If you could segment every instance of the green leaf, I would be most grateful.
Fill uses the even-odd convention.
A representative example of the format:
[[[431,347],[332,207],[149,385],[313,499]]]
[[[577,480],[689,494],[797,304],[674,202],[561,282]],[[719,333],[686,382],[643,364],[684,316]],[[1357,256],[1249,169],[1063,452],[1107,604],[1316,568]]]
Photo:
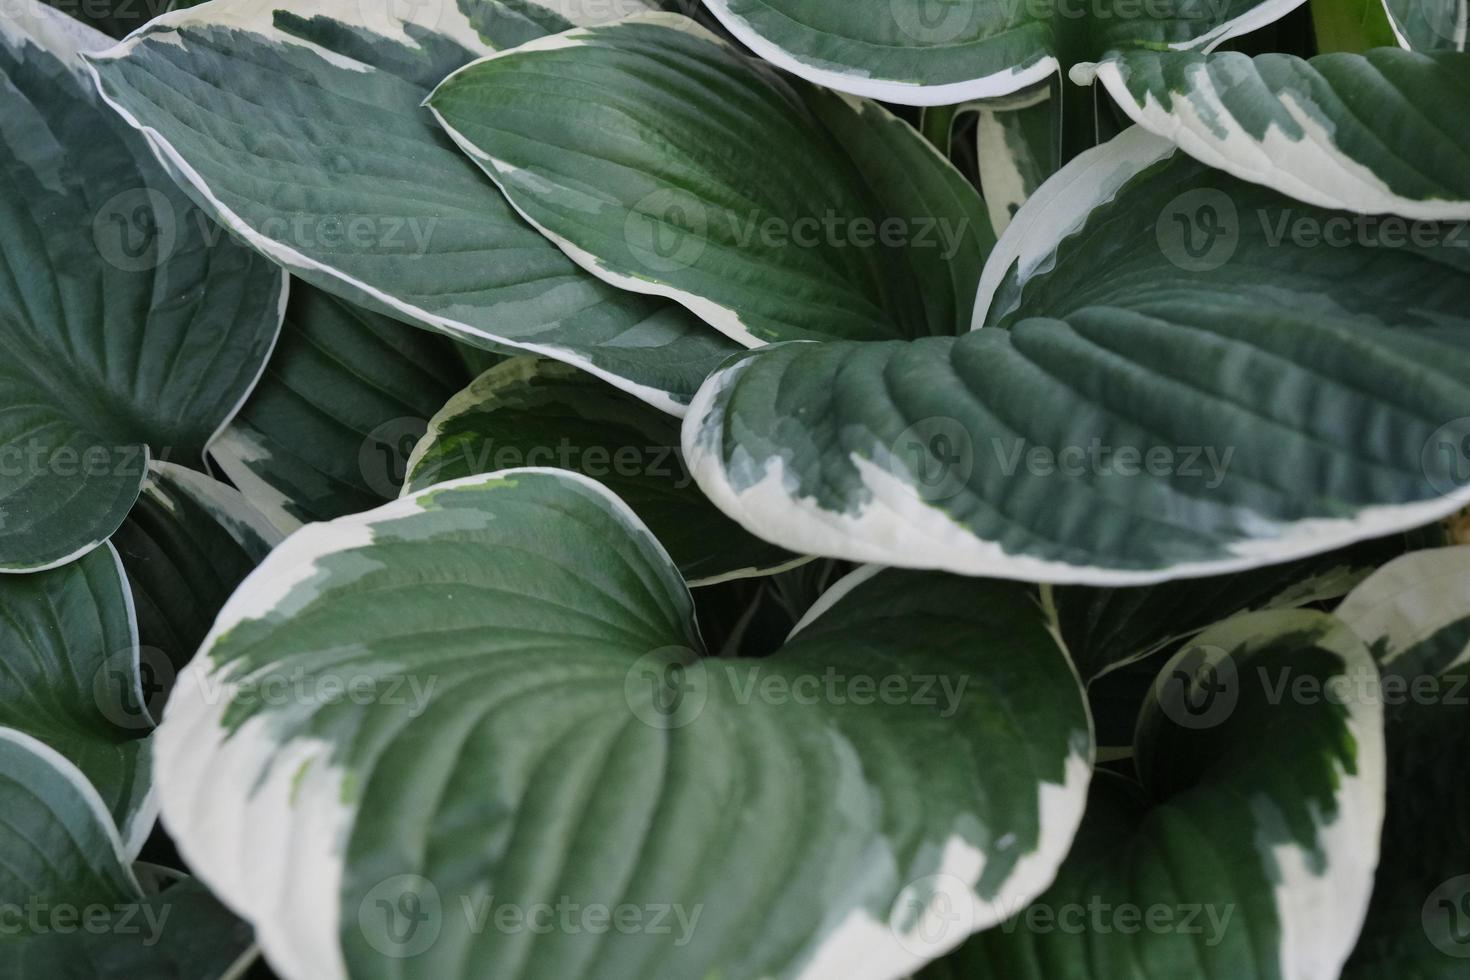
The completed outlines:
[[[1444,535],[1436,526],[1422,531],[1389,536],[1296,561],[1224,576],[1180,580],[1157,585],[1117,589],[1080,586],[1042,587],[1042,599],[1077,669],[1086,682],[1153,655],[1229,617],[1256,610],[1297,608],[1343,597],[1381,564]]]
[[[778,571],[804,560],[752,536],[722,514],[699,492],[680,457],[678,421],[565,364],[532,358],[516,358],[494,367],[450,399],[429,423],[427,432],[408,460],[404,495],[441,482],[513,467],[553,467],[578,472],[597,480],[626,502],[665,547],[690,585],[704,585]]]
[[[0,725],[41,741],[77,766],[92,783],[125,838],[128,854],[136,854],[153,826],[158,805],[152,795],[151,759],[147,737],[156,723],[152,711],[162,707],[161,692],[145,690],[133,607],[122,565],[109,543],[60,568],[28,575],[0,577],[0,646],[5,666],[0,673]]]
[[[252,936],[248,926],[229,912],[197,882],[187,880],[145,897],[103,802],[81,771],[46,745],[14,729],[0,728],[0,846],[7,872],[0,876],[0,906],[6,910],[6,927],[0,938],[7,976],[56,978],[62,980],[205,980],[234,976],[230,967],[247,959]]]
[[[880,107],[785,81],[688,20],[673,14],[650,14],[614,25],[570,31],[477,61],[446,79],[427,102],[449,133],[503,190],[518,210],[584,268],[621,288],[676,299],[727,336],[748,346],[788,339],[888,339],[954,333],[969,321],[981,265],[994,240],[981,202],[968,182],[918,132]]]
[[[674,305],[623,293],[588,277],[517,217],[502,196],[453,146],[420,104],[432,84],[479,55],[572,25],[550,11],[519,1],[467,0],[402,7],[345,0],[312,4],[309,17],[256,0],[225,0],[161,17],[105,55],[91,59],[104,95],[176,168],[219,221],[303,280],[351,302],[493,350],[536,353],[575,364],[673,413],[732,346]],[[580,21],[594,21],[644,6],[636,0],[578,0],[559,6]]]
[[[290,976],[564,977],[594,971],[600,979],[901,975],[982,925],[994,902],[1023,903],[1047,885],[1078,820],[1090,762],[1090,730],[1077,679],[1018,585],[865,568],[832,588],[772,658],[703,658],[690,597],[674,565],[633,513],[602,486],[569,471],[512,470],[438,485],[369,513],[305,528],[280,546],[236,593],[172,700],[158,749],[165,820],[192,868],[253,923],[272,966]],[[559,902],[581,912],[608,909],[626,924],[536,932],[508,920]]]
[[[819,85],[883,101],[911,105],[944,105],[1011,94],[1043,80],[1090,51],[1094,57],[1111,47],[1140,46],[1206,49],[1277,19],[1298,5],[1301,0],[1185,0],[1140,4],[1124,0],[1101,0],[1091,3],[1008,3],[1003,0],[852,0],[840,4],[816,0],[705,0],[710,10],[737,39],[771,63]]]
[[[1381,861],[1363,936],[1343,976],[1355,980],[1392,976],[1424,979],[1462,977],[1470,950],[1464,918],[1470,889],[1470,837],[1460,816],[1470,804],[1462,769],[1455,761],[1466,744],[1467,699],[1470,679],[1470,546],[1413,552],[1385,566],[1351,593],[1335,612],[1371,649],[1382,671],[1389,781]]]
[[[976,147],[980,180],[992,227],[1000,234],[1008,227],[1016,211],[1062,164],[1062,101],[1060,79],[1053,79],[1011,97],[974,102],[963,108],[977,112]]]
[[[1455,243],[1456,225],[1434,226],[1428,243],[1362,243],[1334,249],[1300,237],[1300,228],[1330,229],[1357,217],[1314,209],[1206,168],[1137,128],[1071,162],[1027,202],[988,260],[976,311],[981,328],[957,339],[783,345],[734,358],[700,390],[683,428],[684,455],[705,494],[745,527],[796,552],[1065,584],[1125,585],[1227,573],[1299,558],[1435,521],[1470,501],[1463,446],[1470,433],[1470,326],[1462,299],[1470,287],[1470,252]]]
[[[409,454],[442,404],[476,375],[464,358],[474,350],[297,282],[286,314],[281,342],[255,392],[229,427],[211,447],[211,460],[242,490],[247,500],[286,534],[307,523],[365,511],[397,496]]]
[[[1391,27],[1401,46],[1410,50],[1424,52],[1447,51],[1465,52],[1467,48],[1467,7],[1464,0],[1382,0]]]
[[[160,676],[144,677],[145,683],[167,684],[194,654],[220,609],[238,584],[283,537],[232,488],[193,471],[163,463],[154,463],[138,502],[112,540],[127,574],[135,609],[144,670]]]
[[[1384,767],[1381,707],[1373,659],[1349,629],[1325,613],[1276,610],[1244,616],[1209,630],[1164,666],[1140,723],[1134,745],[1141,783],[1101,772],[1094,779],[1083,824],[1054,885],[1030,907],[1011,907],[1005,924],[973,938],[932,975],[1005,977],[1009,980],[1168,980],[1194,976],[1252,980],[1336,980],[1355,939],[1369,900],[1383,811]]]
[[[1375,47],[1391,47],[1398,43],[1382,0],[1311,0],[1310,9],[1318,53],[1347,52],[1362,52]]]
[[[39,570],[65,563],[94,548],[118,527],[136,497],[151,454],[198,463],[211,436],[229,419],[254,384],[275,340],[285,298],[284,276],[268,262],[234,243],[177,189],[140,138],[97,99],[78,52],[107,46],[107,37],[34,0],[19,0],[0,27],[0,232],[8,275],[0,279],[0,406],[0,572]]]
[[[1122,108],[1140,125],[1175,142],[1185,151],[1208,165],[1314,205],[1372,214],[1389,213],[1428,222],[1470,218],[1470,181],[1465,164],[1470,142],[1462,122],[1470,112],[1470,57],[1454,54],[1425,55],[1383,47],[1361,54],[1335,53],[1304,60],[1291,55],[1141,51],[1116,52],[1092,68]],[[1400,227],[1401,239],[1412,230]]]

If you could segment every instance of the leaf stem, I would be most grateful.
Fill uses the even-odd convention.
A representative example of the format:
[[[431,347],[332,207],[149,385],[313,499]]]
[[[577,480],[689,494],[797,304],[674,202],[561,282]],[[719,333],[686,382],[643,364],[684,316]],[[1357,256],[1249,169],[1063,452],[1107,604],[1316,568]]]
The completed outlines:
[[[950,155],[951,137],[958,106],[953,105],[926,107],[921,111],[920,128],[922,135],[934,145],[947,159]]]

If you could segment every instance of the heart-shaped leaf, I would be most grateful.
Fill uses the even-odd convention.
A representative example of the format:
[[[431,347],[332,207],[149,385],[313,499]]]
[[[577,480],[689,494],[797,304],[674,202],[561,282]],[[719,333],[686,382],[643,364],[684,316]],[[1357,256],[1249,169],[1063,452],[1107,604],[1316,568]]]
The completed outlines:
[[[1089,67],[1133,120],[1211,166],[1318,206],[1367,213],[1391,213],[1428,222],[1470,218],[1470,178],[1464,164],[1470,144],[1462,122],[1470,112],[1470,56],[1455,54],[1424,55],[1384,47],[1361,54],[1335,53],[1306,60],[1285,54],[1198,53],[1169,51],[1124,51]],[[1401,222],[1379,226],[1385,238],[1397,227],[1400,242],[1425,231]],[[1326,244],[1340,248],[1351,243],[1355,234],[1346,226]],[[1461,244],[1470,248],[1470,232]]]
[[[1139,724],[1134,750],[1141,782],[1102,772],[1094,779],[1082,827],[1054,886],[1033,904],[1007,909],[1008,922],[976,937],[932,971],[932,976],[996,976],[1014,980],[1173,980],[1180,977],[1227,977],[1231,980],[1335,980],[1352,947],[1370,895],[1383,813],[1384,747],[1376,669],[1365,647],[1342,623],[1323,613],[1293,610],[1250,614],[1211,629],[1165,665]]]
[[[409,454],[426,429],[429,417],[476,375],[465,362],[474,350],[358,306],[297,281],[286,314],[281,341],[252,397],[210,450],[211,459],[282,532],[289,533],[303,524],[367,510],[399,495]]]
[[[0,571],[38,570],[64,563],[95,547],[118,527],[138,494],[150,454],[198,463],[211,436],[232,416],[260,373],[278,331],[285,294],[285,277],[270,263],[236,244],[194,207],[153,158],[145,142],[97,99],[78,52],[109,46],[108,37],[35,0],[16,0],[0,27],[0,176],[0,234],[9,274],[0,283]]]
[[[165,821],[193,869],[254,924],[271,965],[290,977],[562,977],[593,970],[599,978],[897,977],[982,926],[995,903],[1024,903],[1048,883],[1079,819],[1090,763],[1090,729],[1075,676],[1020,587],[998,582],[865,569],[832,588],[781,650],[769,659],[703,658],[689,595],[674,565],[630,510],[596,482],[563,470],[514,470],[437,485],[374,511],[303,529],[278,548],[232,599],[172,699],[158,744]],[[570,908],[576,924],[547,932],[538,925],[552,907]]]
[[[1459,817],[1469,800],[1462,770],[1454,761],[1465,745],[1470,699],[1470,546],[1413,552],[1385,566],[1351,593],[1335,612],[1370,648],[1381,667],[1389,778],[1381,860],[1367,922],[1344,976],[1356,980],[1384,977],[1449,978],[1463,975],[1470,946],[1470,837]]]
[[[585,274],[519,219],[496,189],[457,151],[420,104],[432,85],[475,57],[580,23],[596,22],[646,7],[640,0],[582,0],[545,6],[514,0],[469,0],[403,5],[343,0],[315,3],[302,12],[261,0],[222,0],[166,15],[93,62],[104,96],[145,133],[223,224],[302,279],[349,301],[491,349],[536,353],[575,364],[670,412],[680,411],[699,382],[732,347],[675,305],[614,290]]]
[[[136,980],[140,977],[205,980],[237,975],[230,968],[248,961],[251,931],[195,882],[187,880],[145,897],[105,806],[82,772],[48,746],[14,729],[0,728],[0,848],[6,856],[4,874],[0,876],[0,903],[6,911],[6,927],[0,935],[0,953],[8,976],[57,978],[61,980]]]
[[[408,463],[404,495],[438,483],[507,468],[547,466],[579,472],[604,484],[632,508],[660,541],[691,585],[705,585],[780,571],[804,560],[747,533],[718,510],[700,492],[679,456],[679,421],[567,365],[533,358],[515,358],[491,369],[453,397],[432,420]]]
[[[1462,298],[1470,288],[1470,251],[1456,245],[1457,224],[1430,226],[1433,236],[1396,247],[1375,239],[1332,248],[1298,234],[1302,225],[1320,231],[1361,217],[1314,209],[1204,167],[1137,127],[1074,160],[1027,202],[987,262],[974,331],[962,337],[883,343],[792,344],[752,352],[730,362],[701,389],[684,424],[684,454],[701,487],[721,509],[758,535],[803,553],[1061,583],[1119,585],[1219,574],[1285,561],[1429,523],[1470,502],[1464,446],[1470,445],[1470,325]]]
[[[917,131],[876,104],[853,101],[781,78],[679,15],[649,14],[614,25],[568,31],[476,62],[446,79],[427,102],[446,129],[531,222],[591,273],[625,289],[673,298],[728,336],[748,346],[788,339],[889,339],[954,333],[968,323],[981,265],[993,241],[983,204],[971,185]]]
[[[1300,0],[1168,0],[1156,3],[1104,0],[1081,4],[1011,0],[847,0],[841,4],[819,0],[706,0],[706,5],[736,38],[767,60],[806,79],[843,92],[906,105],[945,105],[1010,94],[1055,74],[1066,62],[1115,47],[1143,46],[1205,49],[1274,21],[1299,4]]]

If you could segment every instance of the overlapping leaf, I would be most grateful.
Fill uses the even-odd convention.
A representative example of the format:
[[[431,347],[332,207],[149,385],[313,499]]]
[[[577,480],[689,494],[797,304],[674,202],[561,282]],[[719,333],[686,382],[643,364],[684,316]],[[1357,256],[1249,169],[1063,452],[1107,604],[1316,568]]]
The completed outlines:
[[[638,0],[545,4],[512,0],[463,0],[406,7],[338,0],[299,10],[265,0],[226,0],[163,16],[93,63],[104,94],[176,168],[211,214],[303,280],[350,301],[492,349],[532,352],[576,364],[669,411],[677,411],[731,345],[674,305],[617,291],[584,274],[516,216],[502,196],[448,140],[420,104],[435,82],[480,55],[583,22],[599,22],[645,6]]]
[[[238,584],[281,539],[281,534],[232,487],[172,464],[154,463],[137,505],[112,540],[126,572],[136,614],[143,670],[169,676],[144,678],[144,682],[165,686],[195,653],[218,612]]]
[[[1231,37],[1267,24],[1291,10],[1300,0],[1179,0],[1142,4],[1113,0],[1077,4],[1039,0],[850,0],[841,4],[815,0],[706,0],[708,7],[737,38],[765,59],[804,78],[838,90],[890,102],[913,105],[944,105],[1009,94],[1042,80],[1075,60],[1097,56],[1109,48],[1138,46],[1207,49]]]
[[[1459,816],[1470,802],[1456,757],[1466,744],[1466,722],[1470,707],[1470,546],[1413,552],[1385,566],[1351,593],[1335,612],[1371,649],[1382,671],[1389,777],[1382,859],[1364,932],[1343,976],[1356,980],[1382,977],[1449,978],[1462,975],[1470,947],[1466,926],[1470,897],[1470,835]]]
[[[1102,772],[1094,779],[1082,827],[1054,886],[1030,906],[1007,909],[1008,922],[975,937],[924,977],[1004,976],[1010,980],[1172,980],[1182,976],[1228,977],[1232,980],[1336,980],[1367,909],[1377,859],[1385,777],[1381,703],[1374,663],[1359,639],[1340,622],[1322,612],[1278,611],[1251,614],[1209,630],[1164,666],[1138,727],[1135,750],[1141,783]]]
[[[271,965],[289,976],[563,977],[593,970],[600,979],[900,975],[962,938],[965,930],[932,931],[957,907],[979,929],[994,906],[1026,902],[1048,883],[1078,821],[1090,760],[1090,732],[1076,679],[1023,590],[1005,583],[867,569],[835,586],[770,659],[703,659],[689,595],[672,562],[628,508],[597,483],[562,470],[514,470],[437,485],[372,512],[305,528],[277,549],[234,597],[176,691],[158,741],[165,821],[197,873],[254,924]],[[551,904],[636,918],[644,927],[535,930],[503,925]]]
[[[0,26],[0,175],[0,230],[7,273],[0,282],[0,571],[30,571],[59,565],[95,547],[115,530],[138,494],[149,455],[199,463],[207,442],[238,408],[264,366],[279,327],[286,283],[279,269],[232,241],[195,208],[158,165],[143,140],[97,99],[78,52],[106,48],[109,38],[34,0],[18,0]]]
[[[1362,54],[1334,53],[1305,60],[1291,55],[1141,51],[1117,52],[1089,68],[1136,123],[1172,141],[1204,163],[1311,204],[1364,213],[1389,213],[1428,222],[1470,218],[1470,136],[1463,123],[1470,111],[1470,56],[1454,53],[1427,55],[1383,47]],[[1425,229],[1401,222],[1380,231],[1404,241]],[[1342,232],[1327,243],[1341,248],[1351,243],[1351,235]]]
[[[781,78],[678,15],[650,14],[612,25],[571,31],[475,62],[444,81],[428,102],[448,131],[500,186],[517,208],[583,267],[624,289],[674,298],[725,334],[748,346],[788,339],[888,339],[953,334],[969,321],[975,283],[993,238],[982,203],[970,184],[913,129],[876,104],[853,101]]]
[[[746,533],[714,507],[699,491],[680,458],[678,421],[565,364],[531,358],[515,358],[493,368],[451,399],[432,420],[408,462],[404,495],[438,483],[517,466],[546,466],[570,470],[594,478],[616,493],[649,527],[691,584],[702,585],[777,571],[802,559]]]
[[[1470,501],[1465,442],[1470,433],[1470,327],[1462,299],[1470,285],[1470,253],[1455,223],[1428,226],[1424,235],[1402,244],[1355,236],[1343,247],[1328,246],[1320,235],[1360,217],[1314,209],[1202,166],[1137,128],[1073,161],[1027,202],[988,260],[977,308],[978,329],[958,339],[934,338],[904,343],[785,345],[744,355],[705,383],[684,425],[684,452],[700,485],[721,509],[755,533],[796,550],[863,561],[1056,582],[1118,585],[1230,572],[1300,557],[1430,522]]]
[[[210,450],[212,460],[281,531],[289,533],[305,522],[325,520],[370,509],[398,495],[409,455],[431,418],[452,395],[476,376],[466,359],[494,361],[495,357],[370,311],[298,281],[287,310],[280,343],[256,391]]]
[[[0,849],[5,856],[5,873],[0,876],[0,902],[6,910],[6,928],[0,935],[0,953],[8,976],[57,978],[61,980],[135,980],[140,977],[207,980],[237,975],[231,969],[248,956],[252,932],[194,881],[184,881],[150,896],[141,888],[104,804],[80,770],[47,746],[14,729],[0,728]]]

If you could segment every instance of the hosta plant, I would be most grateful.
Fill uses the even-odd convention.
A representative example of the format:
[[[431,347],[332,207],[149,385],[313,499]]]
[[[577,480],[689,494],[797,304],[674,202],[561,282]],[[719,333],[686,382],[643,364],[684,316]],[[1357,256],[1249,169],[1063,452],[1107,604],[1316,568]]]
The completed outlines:
[[[0,891],[0,975],[74,978],[460,978],[1274,980],[1460,977],[1470,959],[1470,804],[1457,763],[1470,701],[1470,428],[1470,66],[1464,5],[1450,0],[846,0],[178,0],[14,1],[0,23]]]

